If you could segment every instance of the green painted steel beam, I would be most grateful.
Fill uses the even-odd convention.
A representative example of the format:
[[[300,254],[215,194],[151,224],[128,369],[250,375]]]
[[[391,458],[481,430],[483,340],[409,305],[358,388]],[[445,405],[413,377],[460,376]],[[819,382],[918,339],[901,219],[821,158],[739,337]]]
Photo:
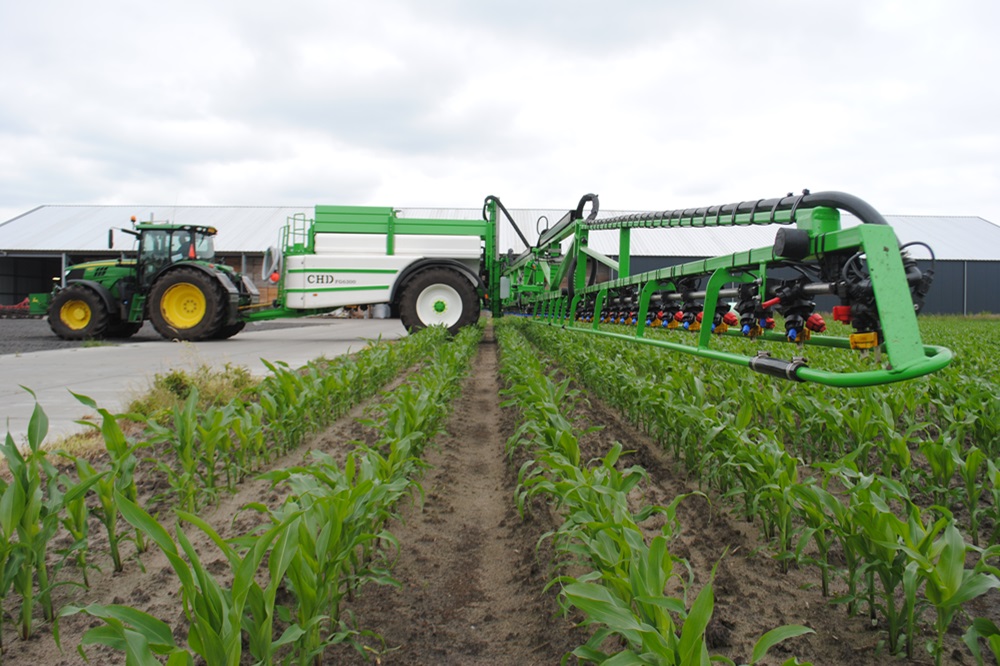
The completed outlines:
[[[617,272],[619,271],[619,262],[604,255],[588,246],[584,245],[579,248],[581,253],[608,267]]]
[[[890,369],[871,370],[843,373],[813,368],[806,365],[799,366],[793,371],[797,380],[841,388],[853,388],[879,385],[914,379],[941,370],[952,361],[952,352],[944,347],[924,345],[920,361],[904,367],[894,366]],[[643,344],[710,360],[723,362],[749,368],[754,357],[741,355],[709,348],[673,342],[657,338],[637,337],[633,334],[618,333],[601,329],[571,325],[560,327],[567,332],[596,335]],[[538,325],[553,325],[543,321],[533,321]]]
[[[631,235],[630,228],[626,227],[621,227],[619,234],[619,252],[618,256],[619,270],[619,278],[627,278],[630,273],[631,245]]]

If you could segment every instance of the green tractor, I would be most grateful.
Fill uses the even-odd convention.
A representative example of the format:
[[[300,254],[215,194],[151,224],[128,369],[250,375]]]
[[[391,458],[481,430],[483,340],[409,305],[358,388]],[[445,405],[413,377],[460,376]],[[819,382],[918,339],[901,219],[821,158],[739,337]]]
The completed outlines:
[[[168,339],[186,340],[227,339],[245,327],[239,309],[256,304],[260,296],[253,282],[227,266],[216,263],[213,239],[217,229],[210,227],[149,222],[136,224],[133,217],[133,228],[121,230],[138,238],[137,257],[83,263],[67,267],[64,284],[48,296],[33,295],[32,310],[47,310],[49,324],[55,335],[68,340],[111,338],[127,338],[135,334],[147,318],[159,334]],[[109,247],[113,247],[113,230],[109,235]]]

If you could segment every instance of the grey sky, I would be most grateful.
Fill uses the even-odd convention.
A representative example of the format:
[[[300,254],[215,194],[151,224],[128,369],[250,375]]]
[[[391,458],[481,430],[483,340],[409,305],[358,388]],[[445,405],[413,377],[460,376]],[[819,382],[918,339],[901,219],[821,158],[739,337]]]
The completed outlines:
[[[472,0],[163,2],[37,0],[0,6],[0,221],[47,203],[204,204],[361,204],[476,208],[487,194],[496,194],[512,207],[572,207],[584,192],[598,192],[605,209],[664,209],[769,197],[804,188],[850,191],[889,214],[969,214],[1000,223],[1000,57],[1000,4],[992,0],[875,0],[533,1],[477,2]]]

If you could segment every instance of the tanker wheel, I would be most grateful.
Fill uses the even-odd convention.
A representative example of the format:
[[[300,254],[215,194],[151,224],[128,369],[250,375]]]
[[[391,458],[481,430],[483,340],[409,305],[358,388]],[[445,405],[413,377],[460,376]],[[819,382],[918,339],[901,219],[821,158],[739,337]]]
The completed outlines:
[[[460,328],[474,323],[478,320],[480,312],[479,298],[471,282],[463,275],[456,271],[446,268],[432,268],[419,273],[410,280],[403,290],[399,302],[399,311],[401,322],[406,329],[414,332],[429,326],[440,325],[447,327],[450,333],[455,334]]]
[[[103,301],[97,293],[86,287],[78,285],[71,285],[60,290],[54,297],[49,309],[48,322],[53,332],[62,339],[73,340],[96,339],[104,336],[109,322],[109,314]]]
[[[116,321],[109,324],[106,333],[107,338],[126,339],[132,337],[142,328],[143,322],[128,322]]]
[[[228,339],[234,336],[245,328],[246,322],[244,321],[238,321],[238,322],[221,326],[212,337],[219,340]]]
[[[181,267],[167,273],[154,284],[150,293],[149,319],[158,333],[165,338],[192,341],[202,340],[213,337],[222,325],[226,311],[224,295],[220,285],[213,277],[198,269]]]

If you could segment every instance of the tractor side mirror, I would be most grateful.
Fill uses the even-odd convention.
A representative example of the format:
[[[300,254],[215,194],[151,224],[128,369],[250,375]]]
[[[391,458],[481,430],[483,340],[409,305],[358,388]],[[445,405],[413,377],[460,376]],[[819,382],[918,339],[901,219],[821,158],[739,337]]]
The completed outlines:
[[[113,249],[114,245],[114,236],[113,229],[109,229],[108,236],[108,249]]]

